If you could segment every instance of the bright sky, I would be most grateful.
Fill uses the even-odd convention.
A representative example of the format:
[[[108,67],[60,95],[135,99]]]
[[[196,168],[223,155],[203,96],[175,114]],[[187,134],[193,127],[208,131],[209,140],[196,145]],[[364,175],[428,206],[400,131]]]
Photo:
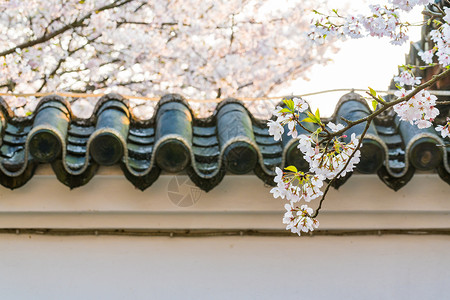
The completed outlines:
[[[308,75],[311,81],[300,80],[294,81],[290,87],[283,90],[279,95],[298,94],[304,94],[323,90],[349,88],[362,89],[366,89],[370,87],[377,90],[387,90],[392,77],[398,74],[397,69],[397,65],[405,63],[405,55],[409,52],[410,44],[407,43],[402,46],[395,46],[390,44],[387,39],[369,38],[353,40],[342,42],[341,49],[338,53],[330,55],[333,61],[324,66],[314,66]],[[314,109],[319,106],[322,116],[328,116],[332,114],[334,110],[334,105],[345,92],[336,92],[323,94],[316,96],[304,97]],[[407,16],[407,20],[411,22],[416,22],[422,19],[421,12],[423,8],[417,8]],[[410,28],[409,34],[411,43],[420,40],[420,27]],[[351,4],[352,8],[364,10],[367,4],[357,0],[345,1]],[[336,1],[330,1],[334,6]]]

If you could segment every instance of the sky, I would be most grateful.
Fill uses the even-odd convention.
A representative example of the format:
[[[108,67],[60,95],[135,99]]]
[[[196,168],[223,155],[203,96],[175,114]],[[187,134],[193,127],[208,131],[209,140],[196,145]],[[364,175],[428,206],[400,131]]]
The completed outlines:
[[[397,65],[405,63],[405,56],[409,51],[410,43],[408,42],[401,46],[397,46],[391,45],[387,39],[368,38],[353,40],[348,40],[341,43],[340,51],[329,56],[334,60],[326,65],[318,65],[313,67],[307,75],[311,79],[308,81],[299,79],[293,82],[290,87],[284,89],[277,95],[286,95],[293,94],[295,95],[332,89],[367,89],[369,86],[376,90],[387,90],[391,79],[398,74],[398,70]],[[310,104],[314,108],[319,107],[322,116],[328,116],[332,114],[334,110],[334,105],[345,92],[334,92],[313,96],[304,97]],[[367,7],[367,1],[353,1],[329,1],[334,5],[339,2],[342,6],[349,3],[356,11],[364,11]],[[416,8],[405,18],[409,21],[417,21],[422,20],[421,12],[423,8]],[[409,30],[410,42],[415,42],[420,40],[421,27],[414,27]]]

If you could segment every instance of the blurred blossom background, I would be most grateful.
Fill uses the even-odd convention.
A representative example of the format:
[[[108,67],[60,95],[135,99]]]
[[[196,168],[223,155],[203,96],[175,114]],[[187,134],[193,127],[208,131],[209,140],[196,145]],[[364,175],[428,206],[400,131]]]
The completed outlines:
[[[313,7],[324,13],[335,8],[345,14],[367,13],[370,2],[365,0],[354,1],[290,1],[286,0],[250,1],[244,5],[238,0],[221,3],[202,1],[202,7],[193,8],[174,0],[169,4],[159,1],[149,1],[144,8],[132,2],[111,11],[93,14],[87,25],[40,46],[30,47],[0,58],[3,67],[0,71],[4,82],[0,82],[0,92],[28,93],[33,92],[117,92],[125,95],[157,97],[174,91],[189,99],[209,99],[213,101],[190,102],[197,117],[204,117],[212,113],[218,100],[231,96],[238,97],[282,96],[299,95],[334,89],[364,89],[387,90],[391,79],[398,74],[397,66],[405,62],[405,54],[409,52],[409,43],[399,46],[391,45],[387,39],[369,38],[331,42],[319,48],[308,41],[307,34]],[[68,1],[63,8],[54,8],[51,4],[38,0],[27,2],[0,0],[0,34],[0,52],[41,35],[43,30],[53,31],[110,0],[86,1]],[[322,117],[331,115],[336,102],[346,91],[339,91],[304,97],[313,108],[320,108]],[[13,107],[16,116],[30,115],[39,100],[35,97],[18,97],[4,96],[5,100]],[[148,119],[153,115],[156,102],[130,98],[130,105],[135,116],[140,119]],[[87,118],[91,115],[98,97],[71,99],[72,109],[78,117]],[[282,98],[271,100],[245,102],[250,111],[260,118],[269,118],[274,105]],[[405,16],[404,20],[414,23],[422,21],[421,8],[417,8]],[[409,31],[410,42],[420,40],[421,26],[412,26]],[[47,20],[49,16],[63,15],[63,19]],[[33,22],[26,21],[29,16],[35,17]],[[140,15],[131,13],[134,9],[139,10]],[[164,15],[165,10],[174,16]],[[382,5],[388,1],[376,1]],[[75,17],[64,9],[71,11]]]

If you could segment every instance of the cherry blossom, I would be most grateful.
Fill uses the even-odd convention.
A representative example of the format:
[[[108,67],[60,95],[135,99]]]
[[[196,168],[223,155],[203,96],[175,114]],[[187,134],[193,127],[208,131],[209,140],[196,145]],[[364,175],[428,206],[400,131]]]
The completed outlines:
[[[433,62],[434,50],[432,49],[433,50],[424,51],[420,51],[418,54],[421,58],[426,64],[431,64]]]
[[[319,113],[313,114],[309,111],[307,103],[298,97],[290,100],[284,100],[284,107],[279,106],[274,110],[274,114],[277,118],[268,122],[269,134],[273,135],[275,140],[280,140],[286,126],[292,136],[298,143],[298,147],[303,154],[304,159],[310,164],[307,172],[300,171],[294,166],[287,166],[284,171],[276,166],[274,182],[278,185],[270,190],[274,198],[286,199],[289,203],[285,206],[287,211],[282,222],[287,225],[286,229],[298,234],[311,231],[318,227],[319,223],[312,214],[313,210],[305,205],[297,204],[303,202],[309,202],[320,197],[323,201],[324,193],[321,189],[325,179],[332,179],[341,177],[352,171],[360,159],[359,141],[354,132],[351,136],[350,141],[346,143],[347,136],[333,137],[327,141],[322,133],[329,133],[322,122]],[[305,134],[297,135],[296,126],[302,122],[312,122],[319,126],[316,131]],[[328,122],[327,126],[334,134],[345,129],[345,125]],[[300,119],[300,113],[305,113],[308,117]]]
[[[269,134],[274,136],[274,140],[276,141],[281,140],[282,134],[284,133],[284,129],[282,125],[278,122],[272,121],[274,120],[269,120],[268,122],[269,130]]]
[[[436,96],[432,95],[426,90],[423,90],[412,97],[408,101],[399,103],[393,107],[394,111],[397,113],[402,121],[407,121],[412,124],[416,124],[420,128],[426,128],[432,126],[432,122],[439,114],[439,110],[435,107],[437,98]],[[402,89],[394,93],[396,97],[404,97],[412,91],[405,91],[405,89]]]
[[[400,44],[407,40],[406,31],[409,25],[408,23],[403,23],[400,18],[401,11],[409,11],[414,7],[418,5],[423,5],[434,4],[433,0],[389,0],[390,6],[382,6],[377,4],[369,5],[371,14],[367,16],[343,16],[334,10],[332,15],[325,15],[321,13],[317,13],[322,19],[315,22],[315,27],[322,30],[327,30],[327,34],[320,37],[324,39],[330,35],[343,38],[349,37],[354,38],[358,38],[364,35],[379,37],[387,36],[391,39],[391,43]],[[436,97],[428,92],[423,90],[412,97],[407,101],[399,103],[394,106],[394,110],[399,116],[401,121],[408,121],[412,124],[416,125],[420,128],[426,128],[431,126],[435,118],[439,115],[439,111],[436,107]],[[417,53],[426,64],[432,64],[435,55],[439,64],[443,67],[448,67],[450,64],[450,25],[448,25],[450,8],[445,7],[439,11],[443,22],[438,21],[435,25],[435,29],[431,31],[429,35],[431,40],[435,46],[431,49],[424,51]],[[421,84],[421,77],[416,77],[410,67],[403,67],[403,71],[393,79],[400,85],[399,91],[394,94],[399,98],[404,97],[412,92],[415,87]],[[354,25],[358,30],[357,34],[349,28]],[[411,90],[406,91],[403,86],[410,86]],[[319,38],[314,34],[309,36],[313,39]],[[366,32],[361,32],[361,23]],[[376,103],[380,100],[374,96]]]
[[[327,125],[333,132],[337,132],[345,128],[345,126],[341,124],[335,124],[332,122],[328,122]]]
[[[287,107],[283,107],[277,106],[272,114],[277,117],[276,121],[268,121],[269,133],[274,136],[274,140],[280,140],[284,130],[283,126],[288,124],[288,131],[287,135],[296,138],[298,134],[296,127],[297,122],[299,118],[299,114],[307,110],[308,109],[308,105],[303,99],[295,97],[290,101],[285,101],[290,105]]]
[[[313,209],[306,205],[302,205],[298,208],[297,204],[291,202],[291,203],[285,205],[286,213],[284,214],[283,223],[287,225],[286,228],[288,230],[299,235],[300,236],[302,232],[310,232],[319,227],[319,223],[317,219],[311,217],[313,213]]]
[[[30,93],[41,92],[77,92],[100,93],[116,92],[120,94],[153,97],[158,97],[167,93],[179,93],[187,98],[206,99],[243,96],[248,97],[264,96],[289,84],[292,80],[305,76],[310,67],[327,62],[327,49],[336,48],[331,44],[320,46],[311,42],[306,33],[310,25],[308,11],[325,6],[323,1],[284,0],[254,1],[175,0],[171,1],[141,0],[107,0],[85,1],[34,0],[26,1],[0,1],[0,92]],[[95,105],[79,100],[81,105],[75,105],[83,115]],[[139,116],[150,110],[143,105],[137,105]]]
[[[295,170],[295,172],[284,172],[277,167],[276,170],[277,175],[274,180],[277,184],[277,187],[274,187],[271,191],[275,198],[282,197],[284,200],[285,196],[287,200],[293,202],[298,202],[302,200],[308,202],[319,197],[323,195],[322,191],[320,189],[323,185],[324,177],[320,175],[316,175]]]
[[[394,78],[399,90],[395,92],[395,99],[390,102],[377,95],[376,91],[369,88],[375,110],[366,118],[354,121],[344,120],[348,126],[331,122],[323,125],[318,111],[314,114],[307,110],[307,105],[297,109],[297,102],[290,100],[284,101],[286,107],[277,107],[273,114],[278,118],[269,122],[269,133],[280,140],[286,124],[290,134],[298,142],[297,146],[309,166],[308,172],[299,171],[293,166],[289,166],[283,171],[277,167],[275,181],[278,185],[270,191],[275,198],[280,197],[289,201],[285,206],[286,212],[283,219],[286,229],[298,234],[312,231],[319,226],[316,218],[329,187],[335,179],[345,176],[354,169],[359,162],[361,142],[373,118],[385,110],[392,108],[402,121],[407,121],[421,128],[430,127],[435,118],[439,115],[439,110],[435,107],[437,98],[424,88],[433,84],[439,79],[438,75],[422,85],[421,78],[414,75],[414,66],[402,66],[400,74]],[[343,16],[335,10],[329,15],[315,11],[319,19],[314,20],[309,37],[322,45],[329,37],[348,38],[360,38],[364,36],[389,37],[392,44],[402,44],[409,38],[406,34],[409,24],[401,22],[400,11],[409,11],[417,5],[434,4],[434,0],[389,0],[391,6],[369,5],[372,14],[365,16]],[[430,38],[436,45],[430,50],[418,52],[421,59],[428,64],[432,64],[435,54],[441,67],[448,67],[450,63],[450,26],[448,26],[450,9],[439,10],[444,23],[437,21],[437,28],[430,32]],[[354,132],[350,138],[345,135],[339,136],[341,132],[363,122],[367,122],[364,131],[359,139]],[[450,117],[446,124],[437,126],[436,130],[445,138],[450,136]],[[321,196],[316,213],[301,201],[308,202]],[[315,131],[309,130],[301,124],[305,122],[316,123]],[[305,112],[309,117],[300,120],[298,111]],[[297,134],[297,125],[303,128],[307,133]],[[330,180],[324,192],[321,189],[325,179]]]
[[[447,119],[447,123],[444,125],[439,125],[436,127],[436,131],[440,132],[443,138],[450,137],[450,119],[448,116]]]
[[[309,163],[311,172],[329,179],[336,177],[341,177],[345,176],[347,172],[351,172],[359,162],[360,158],[360,150],[356,149],[359,143],[359,138],[358,140],[353,132],[350,142],[348,144],[342,141],[338,138],[335,138],[330,148],[324,147],[316,147],[308,149],[305,149],[306,147],[298,145],[304,155],[304,159]]]
[[[427,4],[433,2],[433,0],[425,1],[390,1],[393,6],[372,5],[368,5],[372,14],[365,16],[360,15],[356,16],[351,15],[347,16],[343,16],[333,9],[333,14],[327,15],[317,12],[319,18],[314,21],[314,27],[309,35],[311,39],[323,44],[326,39],[332,38],[336,38],[346,39],[347,37],[354,38],[360,38],[366,36],[379,37],[377,38],[386,37],[390,38],[392,44],[400,45],[404,43],[408,40],[407,32],[408,24],[402,22],[400,18],[402,10],[407,11],[411,10],[414,6]]]
[[[434,0],[389,0],[390,3],[398,7],[403,10],[408,11],[412,10],[415,6],[419,5],[423,6],[424,5],[430,4],[434,2]]]
[[[448,66],[450,63],[450,47],[449,43],[450,39],[450,27],[446,22],[437,29],[431,31],[429,35],[431,40],[435,43],[435,47],[427,51],[423,51],[419,52],[419,55],[426,64],[432,64],[434,55],[437,55],[438,63],[444,67]],[[446,11],[449,12],[448,8]]]
[[[394,79],[394,81],[398,82],[401,86],[407,85],[412,86],[417,85],[421,83],[421,77],[415,77],[413,73],[409,70],[405,70],[401,72],[399,76],[395,76]]]

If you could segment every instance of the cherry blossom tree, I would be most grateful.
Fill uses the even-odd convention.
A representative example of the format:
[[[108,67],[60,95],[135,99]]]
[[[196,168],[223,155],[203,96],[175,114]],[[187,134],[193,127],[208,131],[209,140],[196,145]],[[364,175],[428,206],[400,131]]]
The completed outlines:
[[[400,120],[408,122],[421,128],[432,127],[434,119],[441,113],[436,107],[437,97],[424,90],[450,74],[450,8],[438,4],[433,0],[390,0],[388,5],[370,5],[370,15],[344,16],[335,9],[328,14],[316,11],[318,17],[310,33],[310,37],[323,45],[330,37],[341,38],[360,38],[366,36],[379,37],[388,37],[391,43],[399,45],[408,40],[407,31],[410,24],[401,21],[400,15],[418,5],[427,5],[423,13],[428,17],[427,24],[434,26],[429,35],[433,47],[419,53],[425,66],[399,66],[402,71],[395,79],[399,90],[395,94],[395,99],[388,101],[379,96],[374,90],[369,88],[367,94],[373,105],[373,112],[364,118],[352,121],[341,118],[338,124],[331,123],[323,124],[318,110],[314,115],[309,111],[307,103],[298,98],[284,100],[284,107],[278,106],[274,112],[275,120],[268,121],[269,131],[277,141],[281,138],[287,124],[288,135],[298,139],[298,147],[303,154],[305,161],[309,163],[309,168],[306,172],[300,171],[294,166],[287,166],[284,171],[277,167],[275,180],[276,186],[270,191],[275,198],[281,197],[289,202],[285,205],[286,212],[283,219],[286,229],[298,234],[312,231],[320,226],[317,217],[327,194],[334,181],[352,171],[359,161],[362,141],[372,121],[383,112],[392,109],[398,114]],[[420,77],[415,76],[414,70],[439,66],[439,72],[426,81],[422,81]],[[358,137],[353,133],[350,139],[344,134],[349,128],[365,122],[364,132]],[[435,128],[443,138],[450,137],[450,118],[446,117],[446,123]],[[316,211],[303,202],[308,203],[316,198],[321,198]],[[302,128],[310,134],[297,134],[297,126]],[[314,129],[307,128],[304,123],[314,123]],[[450,1],[444,0],[445,4],[450,5]],[[328,184],[324,184],[325,179],[329,180]],[[444,101],[440,104],[450,104]]]
[[[307,35],[310,24],[309,14],[315,8],[322,6],[322,1],[289,0],[273,1],[238,0],[222,1],[174,0],[170,1],[148,0],[32,0],[28,1],[12,0],[2,0],[0,7],[0,92],[28,93],[43,92],[117,92],[122,94],[155,97],[168,93],[179,93],[188,98],[221,98],[229,96],[263,96],[299,77],[304,77],[311,66],[326,62],[327,49],[333,48],[332,43],[321,45],[312,42]],[[25,106],[30,99],[15,99],[11,106]]]

